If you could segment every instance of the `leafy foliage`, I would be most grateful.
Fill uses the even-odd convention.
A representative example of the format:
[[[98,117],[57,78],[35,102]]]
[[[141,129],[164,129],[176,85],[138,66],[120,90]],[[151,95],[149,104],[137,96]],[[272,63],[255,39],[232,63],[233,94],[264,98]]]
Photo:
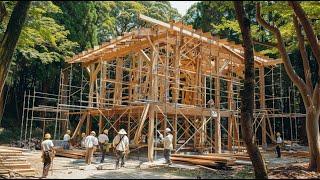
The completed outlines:
[[[92,47],[117,36],[121,35],[125,32],[142,26],[146,26],[146,23],[138,19],[139,13],[167,22],[174,19],[177,20],[181,17],[176,9],[172,8],[169,1],[87,1],[80,2],[59,1],[33,1],[29,10],[25,25],[20,36],[9,75],[6,84],[6,89],[9,90],[8,99],[5,109],[4,119],[2,125],[10,125],[9,128],[19,126],[20,121],[12,121],[12,118],[20,119],[22,112],[23,96],[25,91],[32,90],[58,94],[60,70],[67,65],[64,61],[67,57]],[[8,15],[1,19],[0,26],[0,39],[5,30],[16,1],[1,1],[5,6]],[[81,78],[81,70],[78,66],[74,68],[75,77],[73,80],[75,84],[80,84]]]

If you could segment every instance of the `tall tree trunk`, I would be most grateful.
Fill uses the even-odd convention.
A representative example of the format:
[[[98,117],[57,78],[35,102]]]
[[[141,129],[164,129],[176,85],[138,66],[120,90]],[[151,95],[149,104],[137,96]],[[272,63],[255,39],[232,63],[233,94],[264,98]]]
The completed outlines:
[[[308,110],[307,113],[306,126],[307,130],[307,134],[309,147],[310,157],[309,166],[310,170],[316,171],[320,172],[320,145],[319,126],[319,115],[313,111],[312,110]]]
[[[5,100],[5,95],[4,97],[5,93],[1,93],[3,94],[0,94],[0,127],[1,127],[3,116],[3,112]]]
[[[0,23],[2,23],[2,22],[7,15],[6,7],[5,6],[4,2],[0,1]]]
[[[285,46],[284,41],[278,28],[266,22],[262,17],[260,11],[260,3],[257,3],[256,18],[259,24],[263,26],[270,31],[276,36],[277,42],[277,47],[283,61],[285,69],[289,77],[299,90],[305,106],[307,115],[306,120],[306,128],[308,140],[310,155],[310,161],[309,168],[312,170],[316,170],[320,173],[320,163],[319,126],[320,102],[320,79],[317,80],[316,84],[313,89],[312,84],[308,83],[310,77],[311,79],[310,70],[309,64],[310,59],[306,58],[307,54],[305,50],[304,43],[304,38],[302,32],[301,25],[304,31],[311,46],[311,49],[319,67],[320,65],[320,48],[318,45],[318,40],[304,11],[300,5],[297,1],[288,1],[294,12],[293,16],[293,20],[296,31],[297,38],[299,43],[299,47],[304,65],[304,69],[306,82],[297,74],[292,65]],[[318,69],[318,77],[320,73]]]
[[[256,179],[266,179],[268,178],[267,174],[267,170],[264,161],[260,152],[257,145],[255,144],[253,139],[254,135],[252,127],[253,119],[254,97],[254,58],[252,42],[251,34],[250,29],[250,21],[247,17],[245,13],[242,1],[234,1],[234,4],[237,18],[241,31],[243,42],[244,51],[245,67],[245,71],[244,88],[241,92],[241,121],[242,135],[249,155],[252,162]]]
[[[17,43],[24,23],[27,15],[27,12],[30,6],[31,1],[18,1],[14,8],[5,33],[0,43],[0,94],[3,94],[2,93],[7,75],[9,71],[10,66],[12,59],[13,54]]]

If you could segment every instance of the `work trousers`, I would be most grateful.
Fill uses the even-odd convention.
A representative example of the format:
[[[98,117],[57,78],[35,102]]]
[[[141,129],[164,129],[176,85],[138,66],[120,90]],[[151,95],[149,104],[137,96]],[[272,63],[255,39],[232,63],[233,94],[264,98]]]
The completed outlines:
[[[119,168],[119,162],[121,158],[121,167],[124,167],[125,162],[124,161],[125,155],[124,151],[115,150],[117,151],[115,152],[116,158],[116,168]]]
[[[69,150],[70,148],[70,146],[69,141],[64,141],[63,143],[63,147],[65,150]]]
[[[281,156],[281,149],[279,143],[276,147],[276,149],[278,157],[279,159]]]
[[[170,158],[171,156],[171,150],[169,149],[164,149],[164,157],[166,161],[166,163],[171,164],[172,163]]]
[[[93,147],[91,148],[86,148],[86,154],[85,158],[86,164],[90,165],[91,164],[94,148]]]
[[[43,164],[44,162],[43,168],[43,172],[42,176],[45,177],[49,176],[48,175],[48,174],[50,167],[51,163],[51,159],[49,151],[47,151],[43,153]]]
[[[104,148],[105,145],[101,143],[99,144],[102,157],[100,163],[104,163],[105,153],[106,155],[106,150]]]

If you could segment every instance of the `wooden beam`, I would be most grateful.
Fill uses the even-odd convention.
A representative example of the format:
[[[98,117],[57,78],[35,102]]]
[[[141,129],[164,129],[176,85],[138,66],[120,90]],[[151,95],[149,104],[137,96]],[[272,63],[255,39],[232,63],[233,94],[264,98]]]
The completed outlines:
[[[259,69],[259,79],[260,93],[259,91],[260,100],[259,98],[260,104],[260,109],[264,109],[265,107],[265,81],[264,72],[264,68],[262,65]],[[265,150],[267,148],[266,133],[266,120],[265,116],[263,116],[261,128],[262,128],[262,146]]]
[[[77,135],[79,131],[80,130],[81,130],[82,125],[84,121],[85,121],[87,116],[87,112],[84,112],[81,116],[80,120],[75,130],[74,131],[73,135],[72,135],[71,139],[74,139]]]
[[[232,151],[233,139],[232,140],[233,136],[232,134],[233,130],[233,125],[234,127],[233,123],[234,121],[232,116],[231,115],[228,119],[228,150],[231,151]],[[228,109],[230,110],[234,110],[233,107],[233,86],[232,81],[228,81],[227,84],[228,100]],[[229,75],[232,76],[232,74]]]
[[[217,153],[221,153],[221,125],[220,108],[220,80],[219,76],[217,77],[215,77],[215,102],[216,108],[218,111],[217,113],[218,115],[215,120],[215,152]],[[217,57],[215,60],[216,63],[215,70],[217,74],[219,71],[219,60]]]
[[[139,144],[139,140],[141,136],[142,128],[143,130],[144,125],[147,115],[149,112],[149,110],[150,104],[146,104],[148,105],[145,105],[142,113],[141,116],[139,123],[138,128],[136,131],[136,133],[134,137],[134,144]]]

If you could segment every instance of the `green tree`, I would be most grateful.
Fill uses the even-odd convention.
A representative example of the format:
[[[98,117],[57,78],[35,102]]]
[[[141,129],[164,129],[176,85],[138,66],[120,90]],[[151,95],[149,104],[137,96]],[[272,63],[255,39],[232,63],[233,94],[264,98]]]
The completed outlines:
[[[245,65],[245,69],[244,88],[241,92],[241,125],[243,138],[249,155],[252,162],[256,179],[266,179],[268,178],[267,174],[267,170],[262,156],[258,147],[254,142],[254,133],[252,128],[252,124],[254,119],[253,115],[254,107],[254,82],[255,78],[254,67],[254,59],[253,46],[250,28],[250,21],[247,16],[243,6],[243,2],[238,1],[234,1],[234,5],[236,12],[236,16],[240,27],[243,40],[244,53]]]

